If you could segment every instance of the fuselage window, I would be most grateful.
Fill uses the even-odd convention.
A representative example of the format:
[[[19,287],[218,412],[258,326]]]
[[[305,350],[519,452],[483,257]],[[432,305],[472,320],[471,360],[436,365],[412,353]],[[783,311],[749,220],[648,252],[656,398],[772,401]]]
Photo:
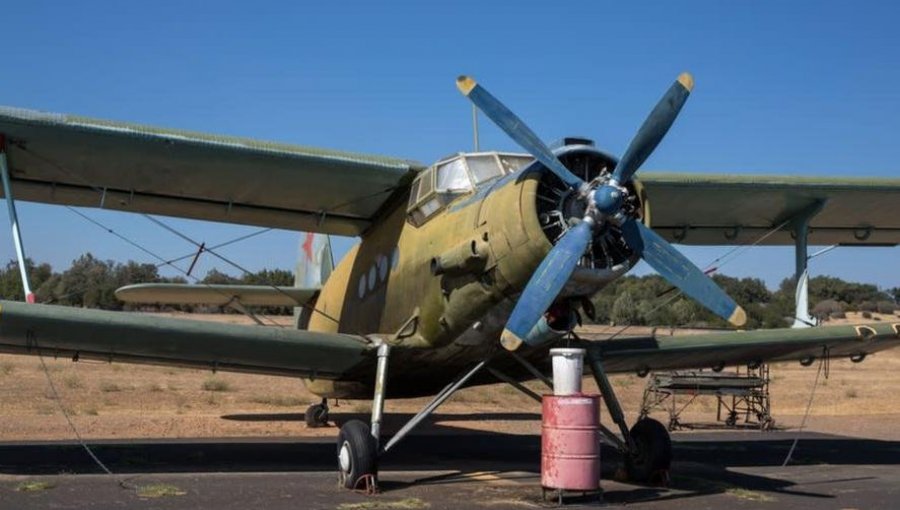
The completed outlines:
[[[361,300],[365,295],[366,291],[366,275],[364,272],[360,277],[358,289],[358,296]]]
[[[375,288],[376,278],[376,268],[374,264],[370,268],[368,275],[368,290],[371,291]]]
[[[386,279],[388,270],[388,261],[387,257],[383,255],[379,255],[377,260],[377,264],[379,280],[383,282]]]
[[[395,247],[392,254],[391,259],[391,269],[393,270],[397,268],[399,264],[400,254],[400,252],[399,247]]]

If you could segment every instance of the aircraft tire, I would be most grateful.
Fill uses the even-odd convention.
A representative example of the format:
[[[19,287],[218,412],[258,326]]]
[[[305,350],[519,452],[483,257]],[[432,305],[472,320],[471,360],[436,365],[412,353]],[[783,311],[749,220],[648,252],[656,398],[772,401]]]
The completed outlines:
[[[369,426],[360,420],[350,420],[341,427],[337,443],[337,450],[339,473],[339,484],[348,489],[357,489],[363,477],[370,476],[377,481],[377,451],[375,441],[371,434]]]
[[[328,419],[328,408],[321,404],[312,404],[306,409],[305,416],[305,421],[308,428],[318,428],[327,425]]]
[[[654,419],[647,418],[639,420],[631,429],[630,434],[637,448],[634,454],[626,457],[625,466],[629,480],[641,483],[650,483],[657,479],[664,480],[670,467],[672,458],[672,447],[670,435],[663,424]]]

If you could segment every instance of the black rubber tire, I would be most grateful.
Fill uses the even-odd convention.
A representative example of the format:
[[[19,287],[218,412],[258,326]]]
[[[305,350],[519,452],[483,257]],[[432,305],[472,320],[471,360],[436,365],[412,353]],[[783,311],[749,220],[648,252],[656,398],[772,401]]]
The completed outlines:
[[[308,428],[318,428],[327,425],[328,419],[328,408],[320,404],[313,404],[308,407],[305,413],[305,421]]]
[[[377,482],[377,451],[375,440],[371,434],[369,425],[359,420],[350,420],[341,427],[338,437],[337,444],[339,483],[342,487],[349,489],[357,488],[360,478],[366,475],[371,475]],[[343,449],[347,449],[349,464],[347,470],[342,466],[341,455]]]
[[[625,466],[629,480],[640,483],[652,482],[661,472],[668,471],[671,465],[672,457],[672,447],[670,435],[663,424],[654,419],[646,418],[637,422],[630,430],[630,435],[634,442],[637,451],[632,455],[626,457]]]

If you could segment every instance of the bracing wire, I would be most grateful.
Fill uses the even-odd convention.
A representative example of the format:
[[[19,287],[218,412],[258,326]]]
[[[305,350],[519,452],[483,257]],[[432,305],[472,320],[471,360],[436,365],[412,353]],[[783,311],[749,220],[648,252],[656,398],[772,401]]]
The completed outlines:
[[[176,266],[172,262],[190,257],[186,256],[170,261],[156,254],[135,242],[79,212],[70,206],[65,207],[110,233],[160,261],[160,266],[167,265],[174,268],[179,272],[191,278],[191,276]],[[46,163],[69,177],[78,181],[101,195],[105,197],[105,190],[89,182],[80,174],[71,171],[61,164],[33,151],[22,145],[17,145],[17,147]],[[399,186],[392,186],[350,201],[339,204],[329,211],[320,212],[324,216],[335,209],[341,208],[360,200],[364,200],[396,190]],[[214,250],[223,246],[219,245],[214,247],[203,247],[203,251],[209,253],[227,264],[236,268],[245,274],[252,274],[250,271],[218,253]],[[199,248],[200,244],[150,215],[142,214],[146,218]],[[339,324],[337,319],[321,310],[307,303],[298,303],[298,306],[309,309],[313,313],[317,313],[334,323]],[[269,285],[279,293],[287,294],[275,285]],[[252,234],[243,238],[251,237],[259,234]],[[229,242],[222,245],[232,244]]]

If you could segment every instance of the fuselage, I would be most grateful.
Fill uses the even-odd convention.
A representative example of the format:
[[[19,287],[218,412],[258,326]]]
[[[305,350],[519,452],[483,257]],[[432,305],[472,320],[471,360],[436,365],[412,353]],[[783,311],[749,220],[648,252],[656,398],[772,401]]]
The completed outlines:
[[[399,369],[391,374],[393,396],[409,396],[431,393],[463,368],[498,350],[498,339],[515,300],[564,227],[553,222],[567,220],[566,199],[556,194],[543,167],[524,155],[485,153],[462,154],[440,161],[417,176],[409,192],[388,205],[381,218],[344,257],[325,284],[314,307],[323,313],[312,313],[307,328],[316,331],[376,335],[392,344],[392,365]],[[630,268],[635,259],[627,254],[587,257],[562,294],[566,301],[591,295]],[[308,388],[327,397],[365,398],[371,395],[371,375],[367,369],[342,381],[307,381]],[[590,177],[614,166],[612,158],[584,143],[562,147],[557,153]],[[557,328],[559,336],[570,328],[570,323]],[[492,161],[497,165],[493,170],[487,166]]]

